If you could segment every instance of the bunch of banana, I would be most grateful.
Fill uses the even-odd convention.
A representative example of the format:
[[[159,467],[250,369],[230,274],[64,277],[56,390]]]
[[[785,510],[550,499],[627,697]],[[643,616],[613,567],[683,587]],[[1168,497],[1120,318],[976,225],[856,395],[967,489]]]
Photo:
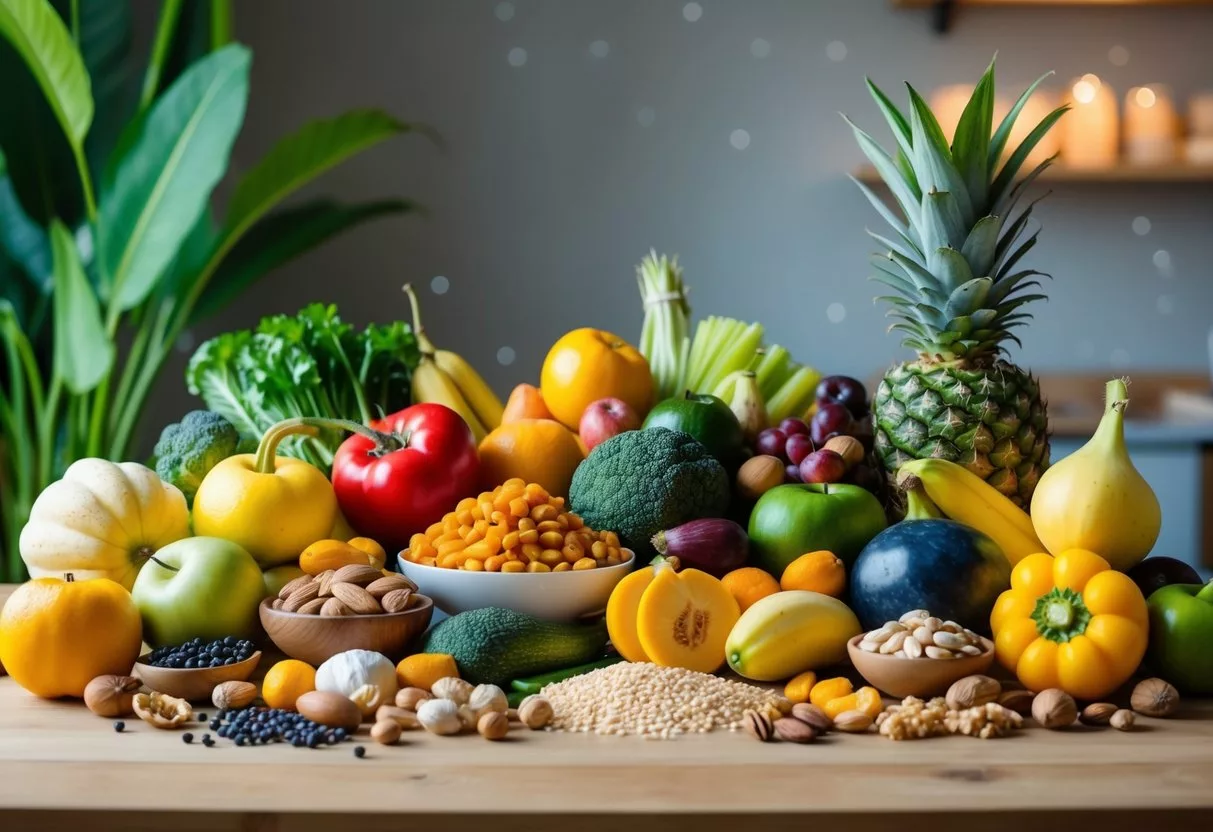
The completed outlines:
[[[413,403],[438,403],[454,409],[467,423],[477,443],[500,424],[504,408],[503,404],[484,380],[463,357],[451,351],[437,349],[429,339],[421,325],[418,300],[412,286],[405,284],[404,290],[409,299],[412,311],[414,333],[421,355],[419,363],[412,373],[411,394]]]
[[[911,518],[930,516],[931,507],[937,508],[945,516],[984,533],[997,543],[1012,565],[1028,555],[1047,551],[1036,535],[1030,517],[1009,499],[983,480],[960,465],[941,459],[919,459],[902,465],[898,470],[897,484],[911,499]]]

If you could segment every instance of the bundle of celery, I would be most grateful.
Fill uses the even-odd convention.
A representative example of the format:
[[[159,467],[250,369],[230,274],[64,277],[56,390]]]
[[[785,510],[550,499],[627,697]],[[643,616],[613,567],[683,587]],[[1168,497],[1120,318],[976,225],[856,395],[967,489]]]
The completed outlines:
[[[636,270],[645,313],[639,350],[649,362],[659,398],[669,398],[686,390],[719,395],[728,385],[726,380],[737,371],[751,370],[755,373],[768,416],[772,424],[792,415],[802,415],[811,405],[820,374],[813,368],[795,363],[787,349],[777,345],[763,347],[763,326],[712,315],[699,323],[692,339],[688,337],[690,308],[686,298],[687,289],[676,260],[650,252]]]

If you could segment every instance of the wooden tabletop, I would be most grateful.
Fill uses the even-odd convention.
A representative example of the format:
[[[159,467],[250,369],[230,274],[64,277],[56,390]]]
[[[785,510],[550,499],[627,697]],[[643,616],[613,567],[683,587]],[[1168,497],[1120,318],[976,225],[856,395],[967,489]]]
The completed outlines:
[[[1080,817],[1102,812],[1100,830],[1186,828],[1207,821],[1213,808],[1213,703],[1188,702],[1177,720],[1140,720],[1137,733],[1079,727],[1058,733],[1031,727],[1010,738],[990,740],[955,737],[895,743],[876,735],[830,735],[812,745],[762,744],[743,734],[719,733],[664,741],[516,731],[506,741],[490,744],[477,736],[443,737],[408,732],[398,747],[381,747],[360,736],[368,755],[355,759],[351,743],[314,750],[273,746],[239,748],[222,739],[215,748],[183,744],[180,732],[157,730],[132,717],[121,735],[78,703],[40,701],[7,678],[0,678],[0,829],[110,828],[353,829],[398,828],[404,815],[435,829],[617,829],[622,821],[632,829],[682,828],[671,816],[696,814],[695,829],[803,828],[804,822],[843,822],[845,830],[942,828],[1023,829],[1071,828]],[[366,813],[355,825],[335,817],[349,812]]]

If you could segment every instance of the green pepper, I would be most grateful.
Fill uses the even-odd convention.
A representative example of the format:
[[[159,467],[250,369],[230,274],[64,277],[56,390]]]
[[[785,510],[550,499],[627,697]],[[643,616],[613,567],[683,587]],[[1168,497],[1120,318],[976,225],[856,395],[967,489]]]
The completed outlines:
[[[1206,694],[1213,692],[1213,582],[1203,584],[1176,584],[1163,587],[1152,593],[1148,600],[1150,619],[1150,642],[1147,658],[1157,673],[1185,693]]]
[[[543,674],[514,680],[510,684],[512,691],[507,697],[510,701],[511,706],[516,706],[515,699],[519,702],[526,696],[540,693],[545,686],[552,684],[602,668],[615,664],[623,660],[621,656],[610,656],[596,661]]]

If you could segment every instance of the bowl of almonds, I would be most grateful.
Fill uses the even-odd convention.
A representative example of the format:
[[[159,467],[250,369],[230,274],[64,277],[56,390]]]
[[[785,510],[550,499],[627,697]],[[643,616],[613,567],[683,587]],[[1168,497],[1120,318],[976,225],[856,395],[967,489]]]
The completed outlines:
[[[275,598],[266,598],[259,607],[260,620],[269,638],[286,655],[316,666],[336,654],[353,649],[372,650],[396,659],[403,656],[409,643],[428,627],[433,611],[432,599],[418,593],[416,584],[402,574],[354,563],[313,576],[304,575],[286,584]]]
[[[900,698],[911,696],[924,698],[942,694],[958,679],[985,672],[994,661],[994,646],[992,642],[955,622],[941,620],[926,610],[913,610],[902,615],[898,621],[889,621],[879,628],[852,638],[848,643],[848,652],[854,666],[867,682],[886,694]]]

